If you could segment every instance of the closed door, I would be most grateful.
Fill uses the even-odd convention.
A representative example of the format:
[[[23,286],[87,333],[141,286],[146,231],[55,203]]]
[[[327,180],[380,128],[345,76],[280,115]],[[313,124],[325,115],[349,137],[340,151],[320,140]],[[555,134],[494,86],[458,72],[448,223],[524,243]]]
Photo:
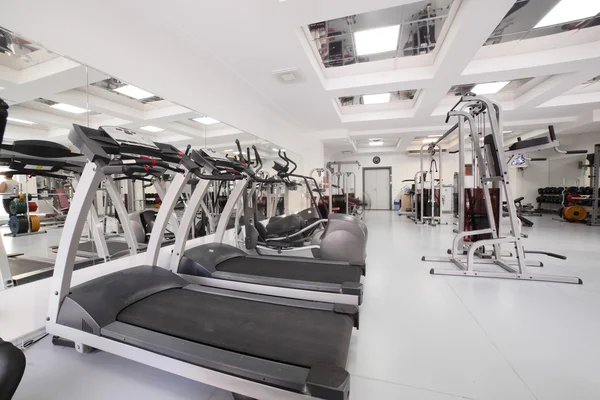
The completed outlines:
[[[374,169],[365,169],[363,174],[364,190],[365,196],[368,201],[370,201],[370,208],[376,210],[390,210],[391,197],[390,188],[390,168],[376,168]]]

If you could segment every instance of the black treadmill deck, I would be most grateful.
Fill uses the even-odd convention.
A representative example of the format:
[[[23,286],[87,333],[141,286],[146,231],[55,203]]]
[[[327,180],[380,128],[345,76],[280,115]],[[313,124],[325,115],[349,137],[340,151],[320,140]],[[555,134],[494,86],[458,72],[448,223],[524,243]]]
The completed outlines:
[[[270,303],[252,302],[237,298],[204,293],[185,289],[169,289],[140,300],[122,310],[117,316],[117,321],[147,329],[156,332],[206,345],[265,359],[308,368],[321,363],[345,368],[352,329],[354,325],[353,318],[349,315],[317,310],[292,307]]]
[[[298,261],[287,261],[255,257],[237,257],[223,261],[215,267],[217,271],[242,274],[263,277],[327,283],[340,284],[348,282],[360,282],[362,271],[359,266],[349,265],[323,265],[318,263]]]

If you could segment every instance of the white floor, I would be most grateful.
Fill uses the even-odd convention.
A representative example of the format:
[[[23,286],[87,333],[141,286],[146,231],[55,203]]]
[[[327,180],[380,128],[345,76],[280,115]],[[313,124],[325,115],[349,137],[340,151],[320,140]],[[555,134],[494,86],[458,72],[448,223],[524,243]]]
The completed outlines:
[[[452,240],[452,225],[434,227],[415,225],[406,218],[391,212],[372,212],[366,216],[369,230],[368,261],[364,301],[360,311],[360,330],[354,333],[347,369],[351,372],[351,399],[478,400],[563,399],[600,399],[600,228],[552,221],[550,216],[531,218],[537,225],[523,230],[531,236],[525,242],[526,248],[547,250],[567,255],[568,261],[536,256],[546,264],[539,272],[580,276],[585,285],[577,285],[478,278],[433,276],[428,273],[431,267],[454,268],[449,264],[433,264],[420,261],[422,255],[444,255]],[[117,398],[230,400],[228,393],[104,353],[80,356],[71,349],[55,348],[47,339],[26,350],[28,361],[26,373],[15,399],[96,399]]]

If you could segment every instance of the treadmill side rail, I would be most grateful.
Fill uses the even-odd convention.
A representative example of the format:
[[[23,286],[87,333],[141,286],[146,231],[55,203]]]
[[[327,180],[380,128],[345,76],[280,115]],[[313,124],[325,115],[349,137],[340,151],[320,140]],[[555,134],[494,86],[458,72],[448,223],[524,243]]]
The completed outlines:
[[[205,345],[116,321],[102,328],[102,336],[132,345],[149,351],[213,370],[221,372],[300,393],[304,392],[309,373],[309,369],[241,354]]]
[[[348,372],[341,368],[322,364],[311,367],[307,381],[307,387],[308,391],[312,397],[316,397],[321,399],[334,400],[348,400],[350,391],[350,376]]]

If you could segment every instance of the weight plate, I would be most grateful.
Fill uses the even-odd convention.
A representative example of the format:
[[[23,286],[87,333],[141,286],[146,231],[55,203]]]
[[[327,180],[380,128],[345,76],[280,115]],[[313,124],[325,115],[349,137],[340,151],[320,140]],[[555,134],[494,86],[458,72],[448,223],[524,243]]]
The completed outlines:
[[[25,195],[21,193],[19,193],[17,197],[18,197],[18,200],[23,200],[25,199]]]
[[[579,206],[570,206],[565,208],[563,214],[565,219],[566,219],[570,221],[581,221],[585,219],[587,215],[587,211],[583,207]]]
[[[29,212],[36,212],[38,210],[38,206],[37,203],[30,201],[28,204]]]
[[[11,214],[11,215],[15,215],[25,213],[27,212],[27,203],[23,200],[14,199],[9,205],[9,210]]]
[[[38,232],[40,228],[41,224],[40,225],[40,220],[39,216],[35,215],[33,215],[31,216],[30,217],[31,231],[34,232]]]

